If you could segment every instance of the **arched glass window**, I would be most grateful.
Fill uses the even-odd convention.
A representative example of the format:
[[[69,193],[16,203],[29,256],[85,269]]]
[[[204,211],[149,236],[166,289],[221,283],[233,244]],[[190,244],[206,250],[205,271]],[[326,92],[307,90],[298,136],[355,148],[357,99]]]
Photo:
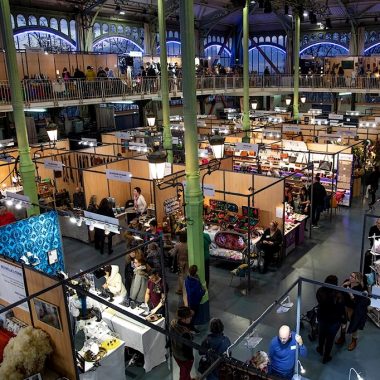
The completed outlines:
[[[169,31],[168,34],[168,38],[173,38],[173,31]]]
[[[40,17],[39,20],[39,25],[41,26],[48,27],[48,22],[46,17]]]
[[[272,39],[272,43],[278,44],[277,43],[277,36],[273,36]]]
[[[116,25],[115,24],[111,24],[110,27],[110,32],[112,33],[116,33]]]
[[[75,20],[71,20],[70,23],[70,36],[72,40],[76,41],[76,24]]]
[[[177,56],[181,55],[181,46],[180,42],[176,41],[167,41],[166,46],[167,44],[167,56]],[[160,53],[160,47],[157,48],[157,53]]]
[[[217,58],[219,57],[217,64],[218,63],[225,67],[229,67],[231,58],[230,59],[230,54],[228,50],[224,48],[221,53],[220,52],[221,46],[222,45],[213,45],[208,47],[204,50],[204,54],[207,58],[212,60]],[[219,54],[219,52],[220,53],[220,57]]]
[[[265,42],[264,41],[264,37],[259,37],[259,43]]]
[[[17,27],[27,26],[26,25],[25,17],[22,15],[17,15],[17,19],[16,17],[17,23]]]
[[[282,46],[284,46],[284,38],[282,35],[278,37],[278,44]]]
[[[37,21],[36,17],[31,15],[31,16],[28,17],[28,25],[32,26],[33,25],[37,25]]]
[[[256,43],[258,43],[258,38],[257,37],[253,37],[253,41]]]
[[[207,38],[207,43],[211,42],[211,37],[210,34]]]
[[[258,74],[263,74],[264,71],[267,65],[273,74],[273,70],[265,59],[263,55],[259,52],[257,48],[250,49],[249,60],[249,70]],[[278,69],[282,74],[285,70],[286,55],[284,51],[272,46],[261,46],[261,48],[265,54],[273,63]]]
[[[122,25],[118,25],[117,28],[117,33],[122,34],[124,33],[124,29]]]
[[[269,42],[271,42],[271,38],[268,36],[266,37],[265,38],[265,42],[271,43]]]
[[[101,33],[100,30],[100,25],[99,23],[95,23],[93,26],[93,33],[95,38],[99,37]]]
[[[340,46],[334,43],[324,42],[319,42],[321,43],[316,43],[312,45],[306,49],[301,49],[301,50],[300,54],[305,55],[310,55],[314,57],[331,57],[343,55],[347,55],[348,53],[348,49]]]
[[[179,39],[179,35],[178,31],[175,31],[174,34],[174,38],[175,38]]]
[[[60,31],[64,34],[68,35],[68,24],[66,19],[61,19],[60,22]]]
[[[109,28],[108,24],[102,24],[102,32],[103,34],[107,34],[109,30]]]
[[[55,18],[51,18],[50,21],[50,26],[53,30],[54,29],[58,30],[58,23],[56,19]]]
[[[15,24],[14,17],[11,13],[11,21],[12,29],[16,28],[15,27]]]
[[[39,47],[50,51],[59,52],[73,51],[76,48],[59,37],[52,34],[40,32],[28,32],[30,31],[19,34],[14,37],[16,49],[24,49],[28,47]]]

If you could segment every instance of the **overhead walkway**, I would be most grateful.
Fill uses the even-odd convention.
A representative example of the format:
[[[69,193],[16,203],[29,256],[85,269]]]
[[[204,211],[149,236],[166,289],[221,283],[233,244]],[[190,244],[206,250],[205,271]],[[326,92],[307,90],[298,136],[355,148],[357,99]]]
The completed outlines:
[[[127,80],[120,78],[103,78],[90,81],[74,79],[66,80],[22,80],[25,105],[25,109],[32,108],[48,108],[78,105],[98,104],[108,102],[112,102],[148,100],[160,100],[161,96],[160,78],[146,77],[142,79]],[[369,94],[380,94],[380,78],[359,77],[355,78],[332,76],[300,76],[300,92],[352,93]],[[196,82],[197,95],[210,95],[243,96],[243,78],[236,76],[203,76],[193,78]],[[293,76],[288,75],[262,76],[251,75],[250,80],[250,96],[259,96],[289,94],[293,93]],[[0,81],[0,112],[7,112],[12,111],[10,87],[8,81]],[[169,83],[170,97],[182,97],[182,78],[170,78]]]

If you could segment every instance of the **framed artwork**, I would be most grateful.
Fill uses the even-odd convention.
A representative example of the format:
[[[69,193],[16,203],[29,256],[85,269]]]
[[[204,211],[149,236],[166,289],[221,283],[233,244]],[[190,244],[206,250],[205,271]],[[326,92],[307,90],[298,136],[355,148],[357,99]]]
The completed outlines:
[[[59,330],[62,330],[62,327],[60,319],[59,308],[56,306],[38,298],[33,299],[36,315],[38,320],[46,324]]]
[[[58,258],[57,249],[53,249],[53,250],[48,251],[47,255],[48,257],[48,261],[49,265],[52,265],[58,262]]]

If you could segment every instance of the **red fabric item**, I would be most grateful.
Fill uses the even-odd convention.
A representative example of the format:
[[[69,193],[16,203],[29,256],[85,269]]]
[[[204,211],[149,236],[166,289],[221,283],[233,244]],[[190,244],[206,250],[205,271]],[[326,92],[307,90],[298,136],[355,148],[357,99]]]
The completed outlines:
[[[194,360],[190,360],[184,361],[178,359],[174,357],[174,358],[178,365],[180,370],[179,380],[192,380],[191,375],[191,371],[193,364]]]
[[[11,338],[15,336],[15,335],[8,331],[3,329],[0,329],[0,364],[3,360],[3,353],[4,349],[8,343]]]
[[[2,215],[0,215],[0,226],[4,226],[8,224],[12,223],[16,221],[14,214],[8,211],[4,211],[6,212]]]

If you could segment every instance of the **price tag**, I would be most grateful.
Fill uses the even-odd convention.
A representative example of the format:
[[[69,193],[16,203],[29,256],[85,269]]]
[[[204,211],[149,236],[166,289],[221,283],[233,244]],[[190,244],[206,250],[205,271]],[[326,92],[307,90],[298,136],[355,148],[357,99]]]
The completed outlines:
[[[48,169],[55,171],[63,171],[63,166],[62,162],[50,160],[46,159],[45,161],[44,159],[44,166],[47,170]]]
[[[123,182],[131,182],[132,177],[132,173],[124,171],[114,170],[110,169],[106,169],[106,178],[110,180],[113,180]]]

